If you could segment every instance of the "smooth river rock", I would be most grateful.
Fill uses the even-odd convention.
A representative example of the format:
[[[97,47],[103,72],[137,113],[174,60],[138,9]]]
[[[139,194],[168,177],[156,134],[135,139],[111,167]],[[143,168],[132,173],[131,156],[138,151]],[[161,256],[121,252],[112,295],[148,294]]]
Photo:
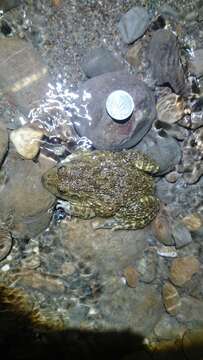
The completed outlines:
[[[128,12],[121,16],[118,26],[122,39],[124,43],[129,44],[133,42],[143,35],[147,28],[148,28],[150,21],[149,15],[146,9],[142,7],[138,6],[134,6],[136,7],[131,8]]]
[[[6,95],[9,101],[16,105],[21,112],[26,116],[27,116],[32,108],[38,106],[45,97],[48,90],[48,85],[50,80],[47,67],[42,62],[38,54],[29,42],[18,38],[7,38],[0,38],[0,95]]]
[[[172,88],[176,94],[185,94],[187,89],[183,70],[180,60],[179,48],[178,46],[177,37],[170,31],[163,29],[153,32],[151,40],[149,44],[148,58],[150,62],[151,66],[152,75],[156,85],[164,85],[169,83]]]
[[[179,163],[181,158],[181,149],[177,141],[163,130],[157,131],[152,128],[135,148],[140,150],[149,156],[156,161],[160,168],[159,170],[159,174],[164,174],[169,172],[174,169],[175,165]]]
[[[100,48],[92,48],[87,51],[84,56],[82,60],[81,67],[87,77],[91,78],[105,73],[123,70],[124,68],[124,64],[123,64],[121,59],[118,55],[103,47],[98,47]]]
[[[7,225],[15,237],[32,237],[37,235],[47,227],[50,221],[52,214],[51,210],[56,198],[51,194],[42,186],[41,179],[42,172],[43,172],[37,164],[29,160],[23,160],[12,150],[8,156],[2,168],[5,174],[5,183],[0,189],[0,220]]]
[[[77,133],[82,137],[86,137],[92,142],[94,147],[98,149],[109,150],[120,150],[124,148],[130,148],[139,142],[151,127],[156,115],[155,100],[154,95],[144,82],[138,80],[136,76],[121,72],[114,72],[95,77],[86,81],[79,89],[73,104],[71,104],[72,120]],[[116,90],[123,90],[129,93],[132,97],[134,101],[134,110],[132,114],[126,122],[119,123],[113,120],[108,114],[106,110],[106,101],[110,93]]]

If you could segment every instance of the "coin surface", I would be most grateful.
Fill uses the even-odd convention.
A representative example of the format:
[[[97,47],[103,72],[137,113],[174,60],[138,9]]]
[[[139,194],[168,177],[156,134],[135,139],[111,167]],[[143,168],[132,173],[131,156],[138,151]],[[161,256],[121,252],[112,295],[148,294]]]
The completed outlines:
[[[108,97],[106,101],[106,109],[109,115],[114,119],[118,121],[122,121],[130,117],[134,109],[134,102],[132,96],[127,92],[123,90],[116,90],[111,93]]]

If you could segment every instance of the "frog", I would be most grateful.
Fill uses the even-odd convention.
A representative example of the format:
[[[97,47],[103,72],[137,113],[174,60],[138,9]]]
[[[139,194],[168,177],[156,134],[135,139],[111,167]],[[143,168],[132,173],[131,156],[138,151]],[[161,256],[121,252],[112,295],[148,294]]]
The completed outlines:
[[[123,150],[118,152],[99,150],[90,151],[89,150],[74,153],[68,156],[65,161],[59,163],[44,173],[42,177],[42,182],[45,188],[60,199],[68,201],[70,215],[85,219],[90,219],[96,217],[106,218],[105,222],[98,227],[109,228],[114,230],[125,229],[139,229],[143,228],[151,222],[156,216],[159,210],[159,200],[155,195],[155,186],[154,175],[158,172],[159,168],[156,162],[140,151],[130,150]]]

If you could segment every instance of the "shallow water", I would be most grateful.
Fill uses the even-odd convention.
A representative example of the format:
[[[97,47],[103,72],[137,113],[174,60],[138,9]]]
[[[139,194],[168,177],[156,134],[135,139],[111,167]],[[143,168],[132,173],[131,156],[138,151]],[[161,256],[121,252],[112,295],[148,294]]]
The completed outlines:
[[[2,156],[0,206],[0,220],[4,230],[0,238],[3,246],[0,250],[0,271],[2,283],[11,288],[21,288],[39,309],[46,322],[63,329],[78,328],[90,330],[131,330],[142,335],[149,342],[181,340],[189,330],[195,331],[203,326],[203,280],[202,276],[203,194],[202,160],[203,152],[202,63],[201,52],[195,71],[191,64],[198,56],[196,50],[203,49],[203,16],[199,10],[203,5],[197,1],[182,2],[166,1],[173,8],[163,8],[166,2],[140,1],[149,11],[150,19],[147,33],[135,42],[143,49],[147,48],[152,35],[162,27],[157,19],[159,13],[165,20],[165,28],[178,36],[178,45],[188,88],[186,94],[179,94],[186,104],[182,118],[163,126],[163,130],[143,130],[143,140],[139,142],[140,150],[144,151],[144,140],[148,136],[147,153],[160,162],[162,169],[156,178],[156,194],[161,201],[161,211],[154,222],[142,229],[112,231],[108,229],[95,229],[102,222],[100,217],[86,220],[71,216],[67,201],[57,200],[43,188],[40,177],[46,170],[81,150],[91,150],[95,147],[120,151],[123,140],[130,148],[137,143],[137,131],[129,132],[129,125],[118,125],[126,130],[117,133],[118,124],[109,122],[103,114],[104,94],[112,89],[106,80],[88,80],[81,65],[93,58],[84,56],[88,49],[103,46],[112,52],[122,72],[108,75],[115,80],[115,88],[120,86],[119,79],[124,78],[122,85],[126,91],[132,91],[129,83],[125,84],[125,72],[145,81],[157,102],[160,98],[173,92],[170,86],[160,86],[153,78],[149,59],[134,65],[127,54],[132,45],[124,44],[117,28],[121,15],[134,5],[135,1],[25,1],[19,6],[3,13],[0,18],[0,95],[0,122],[4,124],[0,140],[5,139],[8,130],[9,144],[2,145]],[[144,111],[139,109],[140,103],[134,94],[139,114],[134,119],[143,123],[142,114],[149,106],[148,119],[154,123],[153,102],[144,103]],[[14,133],[21,127],[29,123],[36,133]],[[33,142],[32,156],[19,142],[28,135],[27,145]],[[155,133],[160,142],[157,149],[151,149]],[[165,106],[159,119],[164,122]],[[84,133],[91,134],[89,139]]]

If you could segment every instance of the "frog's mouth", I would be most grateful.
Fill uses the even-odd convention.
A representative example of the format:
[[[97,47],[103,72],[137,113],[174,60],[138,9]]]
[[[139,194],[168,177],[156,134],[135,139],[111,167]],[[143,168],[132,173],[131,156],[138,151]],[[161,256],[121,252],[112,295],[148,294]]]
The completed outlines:
[[[55,195],[56,195],[57,189],[58,178],[57,171],[57,167],[54,167],[50,169],[43,174],[41,180],[44,187],[49,191]]]

